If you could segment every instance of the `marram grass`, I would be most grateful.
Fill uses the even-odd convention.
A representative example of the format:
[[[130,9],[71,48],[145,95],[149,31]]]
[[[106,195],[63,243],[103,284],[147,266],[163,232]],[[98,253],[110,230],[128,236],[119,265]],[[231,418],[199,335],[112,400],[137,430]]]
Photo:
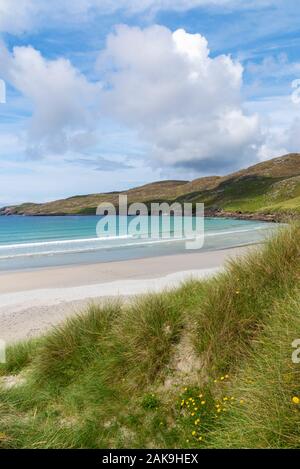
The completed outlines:
[[[9,348],[7,364],[1,366],[0,411],[0,446],[4,448],[174,448],[193,447],[210,448],[294,448],[300,446],[300,365],[292,362],[292,341],[300,337],[300,225],[291,225],[280,232],[263,247],[258,248],[245,257],[229,263],[225,272],[208,281],[189,281],[178,289],[138,298],[130,304],[108,303],[102,307],[92,305],[80,315],[70,319],[40,339],[14,345]]]

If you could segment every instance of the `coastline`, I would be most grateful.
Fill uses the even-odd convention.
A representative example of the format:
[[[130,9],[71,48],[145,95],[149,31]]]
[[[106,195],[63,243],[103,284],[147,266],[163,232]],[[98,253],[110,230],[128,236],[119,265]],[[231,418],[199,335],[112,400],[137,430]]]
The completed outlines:
[[[239,220],[260,221],[262,222],[277,223],[285,222],[287,218],[291,218],[289,214],[277,212],[271,213],[250,212],[232,211],[226,211],[218,208],[216,209],[209,209],[205,210],[205,218],[226,218]],[[9,207],[5,207],[0,210],[0,217],[16,216],[19,217],[60,217],[77,216],[84,217],[94,215],[97,213],[73,213],[61,212],[39,213],[14,213]],[[295,217],[295,214],[290,215]]]
[[[0,321],[1,339],[9,343],[39,335],[71,316],[83,310],[91,302],[99,304],[108,299],[117,298],[129,299],[133,296],[175,287],[189,278],[201,279],[214,275],[222,269],[228,260],[244,254],[255,247],[249,246],[215,251],[188,253],[94,264],[54,267],[26,271],[0,272]]]
[[[287,217],[287,214],[277,213],[272,213],[266,214],[262,213],[233,211],[228,212],[223,210],[218,209],[214,210],[210,210],[208,209],[205,213],[205,217],[228,218],[240,220],[259,221],[263,222],[276,223],[280,223],[285,221]]]

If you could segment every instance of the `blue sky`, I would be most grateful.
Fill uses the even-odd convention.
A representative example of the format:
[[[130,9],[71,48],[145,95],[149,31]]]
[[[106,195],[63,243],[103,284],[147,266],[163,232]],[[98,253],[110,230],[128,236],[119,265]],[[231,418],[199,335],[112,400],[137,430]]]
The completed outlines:
[[[101,0],[52,0],[0,0],[0,78],[5,81],[7,89],[6,104],[0,104],[0,205],[30,201],[43,201],[79,194],[125,189],[159,179],[190,179],[209,174],[222,174],[300,148],[300,105],[298,97],[300,73],[300,3],[295,0]]]

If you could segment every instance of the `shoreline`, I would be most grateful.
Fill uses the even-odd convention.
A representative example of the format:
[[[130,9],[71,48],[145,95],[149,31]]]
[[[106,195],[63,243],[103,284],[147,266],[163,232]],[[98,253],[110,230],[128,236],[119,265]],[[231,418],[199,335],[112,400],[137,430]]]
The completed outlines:
[[[278,213],[269,214],[250,212],[241,212],[237,211],[227,212],[221,209],[211,210],[208,209],[205,215],[206,218],[227,218],[239,220],[259,221],[271,223],[279,223],[284,222],[287,215],[286,214]]]
[[[222,209],[206,209],[205,212],[204,218],[227,218],[231,219],[255,221],[260,221],[272,223],[279,223],[284,222],[289,215],[282,213],[272,213],[264,214],[264,213],[232,211],[227,212]],[[96,216],[96,213],[65,213],[61,212],[53,213],[15,213],[7,208],[5,207],[0,210],[0,217],[63,217],[80,216],[78,217]],[[192,216],[195,216],[194,212]]]
[[[129,299],[137,295],[149,292],[157,292],[179,286],[182,282],[190,278],[200,279],[209,277],[221,271],[228,260],[246,253],[255,246],[247,247],[229,248],[225,250],[199,252],[192,255],[186,253],[164,256],[103,263],[54,267],[28,271],[0,272],[0,323],[1,339],[9,343],[36,336],[48,330],[65,319],[83,310],[91,302],[100,304],[108,299],[115,298]]]

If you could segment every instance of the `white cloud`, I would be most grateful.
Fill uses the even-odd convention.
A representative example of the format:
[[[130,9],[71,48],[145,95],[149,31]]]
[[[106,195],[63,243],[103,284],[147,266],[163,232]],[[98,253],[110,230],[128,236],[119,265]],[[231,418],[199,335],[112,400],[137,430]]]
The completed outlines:
[[[162,168],[182,167],[187,171],[194,169],[208,173],[223,172],[254,162],[257,158],[264,159],[296,148],[299,143],[299,109],[287,98],[283,109],[282,101],[274,99],[267,104],[263,101],[244,104],[240,93],[243,83],[243,66],[228,55],[211,56],[206,38],[198,34],[189,34],[182,29],[172,32],[168,28],[156,25],[144,29],[120,25],[108,36],[105,48],[99,55],[96,69],[101,85],[92,83],[66,59],[48,60],[32,47],[15,47],[11,53],[4,47],[0,48],[0,73],[30,104],[33,114],[24,120],[13,140],[6,139],[5,147],[11,146],[15,152],[17,143],[22,153],[26,147],[31,156],[63,155],[70,152],[76,156],[91,151],[96,156],[100,140],[105,138],[102,117],[112,126],[128,127],[128,133],[133,131],[144,146],[140,154],[145,154],[154,166]],[[268,72],[268,62],[262,64],[261,74]],[[270,64],[277,69],[280,65],[275,61]],[[289,118],[292,109],[294,118]]]
[[[79,153],[96,146],[101,130],[97,116],[102,115],[137,132],[140,139],[149,148],[148,155],[154,166],[178,166],[216,172],[232,169],[255,159],[261,140],[258,116],[244,112],[240,94],[243,70],[241,64],[232,60],[231,56],[223,55],[211,58],[207,40],[199,34],[189,34],[180,29],[172,33],[168,28],[157,25],[144,29],[119,25],[114,33],[108,36],[105,49],[100,53],[97,63],[97,69],[102,85],[91,83],[66,59],[47,60],[33,47],[15,47],[11,54],[3,46],[0,52],[0,72],[32,105],[32,115],[28,122],[26,139],[27,151],[32,158],[54,154],[60,155],[71,151]]]
[[[250,112],[255,112],[259,113],[262,125],[263,142],[258,151],[258,156],[260,160],[264,160],[291,152],[299,152],[300,144],[300,104],[294,103],[291,95],[292,87],[290,87],[290,95],[280,96],[273,96],[246,103]]]
[[[0,72],[9,83],[31,102],[33,109],[28,128],[27,149],[33,156],[53,152],[62,153],[66,151],[75,143],[81,141],[88,145],[89,134],[92,127],[91,110],[93,106],[93,101],[97,95],[98,89],[97,85],[90,84],[85,77],[76,70],[69,61],[62,58],[55,60],[46,60],[38,51],[31,47],[15,47],[10,55],[4,46],[0,50],[0,57],[1,61]]]
[[[276,75],[276,79],[283,78],[290,76],[300,76],[300,62],[290,62],[286,53],[281,53],[274,56],[270,55],[265,57],[260,63],[256,63],[249,61],[247,64],[247,69],[250,74],[259,79],[271,78],[273,79]]]
[[[31,19],[33,15],[37,13],[37,5],[35,0],[0,0],[0,31],[6,32],[17,33],[22,32],[30,28],[32,23]]]
[[[199,34],[189,34],[181,29],[173,33],[165,27],[155,26],[143,29],[121,25],[108,37],[106,48],[99,56],[98,69],[105,78],[105,93],[102,103],[104,110],[128,125],[138,128],[141,137],[152,145],[152,154],[159,164],[188,166],[218,170],[224,166],[234,167],[240,163],[241,158],[252,160],[261,139],[258,118],[254,115],[246,115],[243,110],[241,101],[240,90],[242,83],[242,66],[224,54],[211,59],[206,39]]]
[[[1,141],[0,150],[0,162],[22,152],[26,151],[26,149],[23,144],[22,140],[19,135],[16,135],[15,133],[7,131],[1,131],[1,136],[0,143]]]

